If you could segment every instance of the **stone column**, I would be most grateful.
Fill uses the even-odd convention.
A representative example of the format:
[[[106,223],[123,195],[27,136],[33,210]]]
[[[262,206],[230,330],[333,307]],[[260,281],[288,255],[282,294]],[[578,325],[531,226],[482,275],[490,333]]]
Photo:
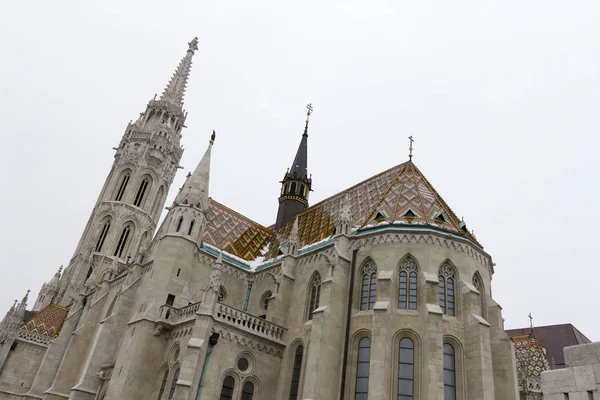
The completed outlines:
[[[295,278],[296,259],[292,256],[285,256],[281,268],[281,276],[275,278],[280,281],[276,285],[277,291],[272,296],[269,301],[269,311],[268,315],[270,322],[282,326],[286,326],[287,322],[287,317],[289,313],[290,300],[290,295],[292,291]]]
[[[516,367],[516,361],[513,343],[504,330],[503,319],[501,315],[501,307],[491,299],[489,299],[490,304],[487,309],[488,313],[488,320],[490,324],[490,335],[493,371],[494,377],[494,390],[497,399],[508,400],[519,399],[518,382]]]

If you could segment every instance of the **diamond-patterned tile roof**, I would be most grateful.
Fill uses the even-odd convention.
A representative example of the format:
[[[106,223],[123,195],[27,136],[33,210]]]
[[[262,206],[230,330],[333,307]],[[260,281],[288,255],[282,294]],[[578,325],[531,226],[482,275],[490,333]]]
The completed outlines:
[[[229,253],[249,261],[261,256],[261,252],[268,242],[272,235],[272,231],[223,205],[211,198],[210,203],[211,206],[208,215],[207,230],[203,238],[204,242],[217,247]]]
[[[512,337],[515,345],[515,351],[517,370],[527,377],[540,377],[542,372],[550,369],[549,366],[544,348],[541,345],[535,338],[529,335],[522,335],[518,336]]]
[[[22,329],[33,332],[53,338],[57,337],[61,330],[70,309],[54,304],[50,304],[38,312],[23,325]]]
[[[332,235],[336,219],[340,211],[341,204],[346,195],[349,197],[352,223],[354,227],[362,228],[383,222],[412,225],[429,225],[464,237],[481,247],[474,236],[464,228],[461,222],[416,166],[410,161],[389,169],[320,202],[298,213],[300,247],[318,242]],[[252,260],[261,255],[267,245],[269,250],[264,255],[267,260],[277,257],[281,244],[289,234],[293,220],[276,232],[255,222],[211,199],[211,206],[207,232],[204,237],[205,242],[246,260]]]

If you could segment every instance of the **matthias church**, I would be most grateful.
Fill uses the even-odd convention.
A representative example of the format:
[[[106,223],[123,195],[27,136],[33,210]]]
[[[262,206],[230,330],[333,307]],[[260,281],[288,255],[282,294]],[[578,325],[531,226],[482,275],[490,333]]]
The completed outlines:
[[[187,113],[183,110],[184,93],[198,41],[194,39],[160,97],[150,100],[141,116],[126,127],[108,174],[72,258],[64,270],[51,271],[36,300],[26,297],[13,305],[0,324],[0,399],[21,400],[190,400],[207,399],[234,400],[369,399],[400,400],[515,400],[519,398],[514,345],[504,330],[501,308],[490,295],[494,263],[477,238],[468,230],[409,156],[406,160],[316,204],[309,203],[312,181],[307,168],[310,108],[296,155],[282,180],[273,223],[267,227],[227,207],[228,199],[212,199],[209,186],[223,184],[210,179],[211,149],[219,143],[213,132],[203,156],[169,205],[165,203],[183,152],[181,141]],[[161,225],[157,223],[166,205],[168,212]]]

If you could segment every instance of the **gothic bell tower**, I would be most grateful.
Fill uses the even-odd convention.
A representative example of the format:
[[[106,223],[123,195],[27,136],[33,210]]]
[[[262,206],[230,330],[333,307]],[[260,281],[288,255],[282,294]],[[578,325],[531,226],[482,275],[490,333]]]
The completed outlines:
[[[111,265],[133,261],[138,254],[144,254],[153,236],[170,187],[184,151],[180,144],[181,134],[187,115],[183,108],[183,100],[194,54],[197,50],[198,39],[194,38],[188,45],[187,51],[160,97],[152,99],[136,121],[128,124],[114,156],[114,162],[89,219],[73,257],[63,275],[56,303],[67,306],[74,301],[84,285],[97,284],[102,278],[103,271]]]
[[[311,177],[308,173],[307,162],[307,147],[309,118],[313,111],[312,104],[307,104],[307,117],[304,132],[298,149],[291,168],[286,173],[281,183],[282,185],[279,200],[279,206],[275,226],[276,231],[285,225],[290,221],[301,211],[308,207],[308,200],[312,185],[312,181]]]

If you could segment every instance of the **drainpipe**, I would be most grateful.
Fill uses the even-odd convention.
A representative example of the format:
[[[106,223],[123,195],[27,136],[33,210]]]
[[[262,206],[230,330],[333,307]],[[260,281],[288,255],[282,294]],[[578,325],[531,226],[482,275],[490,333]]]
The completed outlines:
[[[354,249],[352,255],[351,268],[349,290],[347,309],[346,326],[345,335],[344,352],[342,368],[342,375],[340,395],[340,400],[344,400],[345,392],[346,379],[346,375],[348,356],[349,339],[350,331],[351,314],[352,306],[352,297],[353,291],[355,270],[356,258],[357,253],[359,249]]]
[[[253,280],[248,280],[248,285],[247,292],[245,300],[243,307],[243,311],[246,312],[248,307],[249,299],[251,292],[253,284]]]
[[[195,400],[199,400],[200,399],[203,386],[203,383],[205,376],[210,356],[212,354],[214,347],[217,343],[220,335],[217,333],[213,333],[209,339],[209,345],[205,359],[203,365],[203,367],[200,378],[197,393]]]

